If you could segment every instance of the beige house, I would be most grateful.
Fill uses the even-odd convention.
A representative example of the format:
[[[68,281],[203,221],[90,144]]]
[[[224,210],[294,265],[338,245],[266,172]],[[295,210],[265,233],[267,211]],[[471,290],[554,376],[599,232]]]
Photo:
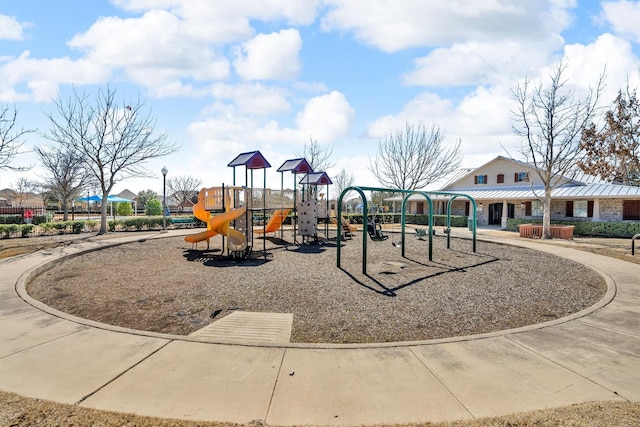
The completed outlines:
[[[506,218],[542,219],[543,211],[544,185],[530,164],[499,156],[479,168],[463,170],[438,191],[467,194],[476,200],[478,225],[498,225],[506,229]],[[640,221],[640,187],[625,186],[593,181],[593,176],[581,181],[562,177],[552,192],[551,220],[616,221]],[[428,214],[428,204],[423,197],[415,195],[409,199],[409,213]],[[452,215],[470,215],[470,202],[458,197],[452,204]],[[448,197],[439,196],[433,198],[434,214],[445,214]],[[401,196],[392,199],[401,201]]]

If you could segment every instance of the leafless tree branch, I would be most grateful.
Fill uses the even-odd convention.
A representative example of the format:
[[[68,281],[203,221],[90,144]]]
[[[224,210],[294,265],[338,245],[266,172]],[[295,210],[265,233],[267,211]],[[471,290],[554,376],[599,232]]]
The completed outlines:
[[[24,143],[22,139],[24,135],[32,131],[17,127],[17,109],[6,104],[0,104],[0,170],[26,170],[30,167],[25,167],[15,166],[11,164],[15,156],[21,153],[20,150]]]
[[[75,198],[79,196],[90,178],[85,170],[84,163],[79,157],[77,152],[65,150],[63,146],[55,147],[35,147],[34,150],[46,173],[42,178],[41,186],[49,195],[62,203],[63,211],[63,219],[68,221],[68,215],[70,202]]]
[[[167,188],[172,196],[177,201],[179,205],[184,206],[189,201],[191,201],[191,197],[199,188],[202,183],[202,180],[189,176],[177,176],[179,177],[174,177],[167,180]]]
[[[305,142],[303,152],[301,153],[293,153],[298,157],[302,158],[304,157],[315,172],[322,172],[328,170],[336,164],[330,160],[333,153],[333,148],[330,146],[320,145],[316,139],[315,141],[311,136],[309,142]]]
[[[517,104],[517,109],[512,112],[516,123],[513,127],[513,132],[522,138],[520,153],[532,167],[532,172],[536,174],[544,185],[544,195],[539,197],[544,200],[543,231],[545,238],[550,238],[550,218],[551,192],[567,178],[574,178],[578,170],[576,166],[583,156],[578,147],[580,136],[597,111],[597,106],[604,84],[604,71],[596,84],[583,99],[577,101],[573,90],[567,89],[564,75],[567,64],[561,63],[550,72],[548,83],[531,87],[531,81],[527,78],[512,91],[512,95]]]
[[[151,175],[144,165],[148,160],[169,155],[177,150],[176,144],[168,141],[166,132],[155,133],[156,121],[149,112],[142,111],[145,105],[139,98],[134,102],[119,104],[116,99],[116,91],[107,86],[105,90],[99,90],[93,103],[86,93],[79,93],[74,89],[72,96],[65,101],[60,98],[55,101],[58,115],[48,114],[52,127],[45,137],[60,144],[67,151],[75,152],[83,162],[86,169],[99,185],[103,199],[107,198],[116,182],[132,177],[145,177]],[[102,203],[102,217],[100,234],[107,232],[106,203]]]
[[[394,133],[386,135],[384,139],[379,141],[377,157],[370,164],[369,169],[377,177],[381,184],[393,188],[412,190],[423,188],[440,178],[453,172],[458,168],[462,157],[460,151],[460,140],[450,145],[445,144],[445,134],[434,124],[429,131],[423,123],[413,124],[407,122],[404,129],[398,130]]]

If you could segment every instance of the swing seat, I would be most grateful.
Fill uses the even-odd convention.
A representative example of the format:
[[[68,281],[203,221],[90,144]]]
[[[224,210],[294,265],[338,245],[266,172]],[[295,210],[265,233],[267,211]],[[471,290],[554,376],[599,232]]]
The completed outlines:
[[[369,223],[368,225],[367,223],[367,230],[370,237],[372,241],[383,241],[388,239],[388,236],[387,236],[382,233],[381,226],[378,224],[373,224]]]
[[[423,237],[427,236],[427,230],[418,228],[415,229],[416,236],[419,239],[423,240]]]

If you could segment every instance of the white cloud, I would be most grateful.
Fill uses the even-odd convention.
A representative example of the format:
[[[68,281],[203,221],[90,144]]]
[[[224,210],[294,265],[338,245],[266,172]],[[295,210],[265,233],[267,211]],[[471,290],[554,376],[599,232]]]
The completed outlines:
[[[116,80],[125,80],[144,88],[153,96],[198,96],[206,93],[202,86],[229,78],[231,66],[224,52],[232,45],[253,36],[252,20],[273,21],[285,21],[293,25],[307,25],[315,20],[319,1],[292,2],[285,0],[218,2],[203,0],[112,0],[114,5],[139,16],[124,18],[114,16],[99,18],[87,31],[76,34],[67,45],[83,54],[78,61],[63,57],[45,59],[3,58],[5,71],[0,69],[0,74],[10,74],[21,68],[26,70],[13,84],[22,84],[26,87],[39,88],[39,93],[32,94],[35,99],[50,98],[42,83],[45,79],[54,92],[57,85],[72,82],[79,85],[91,83],[102,84]],[[255,44],[250,47],[251,53],[244,59],[245,73],[250,78],[289,79],[296,76],[300,69],[300,62],[297,56],[301,46],[301,40],[297,30],[284,30],[265,40],[254,39]],[[22,26],[15,19],[0,15],[0,38],[22,38]],[[7,82],[1,82],[0,90],[4,95],[12,91]],[[274,55],[277,61],[268,63],[263,55]],[[40,74],[29,65],[40,64]],[[84,75],[86,70],[94,70],[91,76]],[[52,69],[43,64],[57,64]],[[257,72],[255,66],[262,67]]]
[[[366,155],[351,155],[347,157],[336,157],[336,165],[328,170],[327,172],[331,179],[333,179],[344,169],[354,177],[354,185],[359,186],[378,186],[380,184],[375,176],[369,169],[370,161],[369,163],[370,157]],[[342,154],[339,149],[334,149],[333,153],[335,157]],[[330,186],[330,192],[331,196],[333,198],[335,189]],[[355,197],[357,193],[353,193],[347,197],[350,198]]]
[[[122,9],[135,12],[140,12],[152,9],[167,9],[187,20],[204,24],[208,27],[222,27],[227,34],[235,28],[237,33],[238,28],[245,30],[249,28],[248,19],[255,19],[267,21],[284,19],[290,25],[309,25],[315,18],[320,1],[316,0],[295,1],[287,0],[263,0],[258,2],[254,0],[236,0],[232,2],[222,2],[207,0],[111,0],[116,6]]]
[[[322,144],[330,144],[340,137],[348,135],[355,116],[355,111],[349,104],[343,93],[332,91],[331,93],[313,98],[307,103],[303,111],[298,114],[296,121],[302,134],[306,134],[299,142],[304,144],[308,139],[307,135]]]
[[[622,88],[627,77],[633,77],[627,73],[631,70],[637,76],[638,58],[633,54],[631,44],[627,41],[609,34],[602,34],[595,42],[588,45],[575,44],[565,46],[564,61],[568,65],[566,76],[569,83],[576,88],[577,95],[584,94],[589,87],[593,87],[606,67],[606,80],[607,86],[603,95],[603,101],[608,103],[614,99],[618,90]]]
[[[259,84],[243,84],[239,85],[217,84],[212,87],[211,92],[216,99],[222,100],[227,99],[232,100],[237,107],[239,112],[251,115],[277,115],[286,113],[290,111],[291,107],[286,97],[287,93],[275,87],[271,87]]]
[[[638,24],[640,21],[640,2],[635,2],[623,0],[621,1],[613,1],[603,2],[602,7],[602,18],[609,22],[613,28],[615,32],[624,36],[631,36],[635,42],[640,42],[640,27]]]
[[[299,53],[302,46],[302,40],[298,31],[294,29],[286,29],[275,33],[258,35],[243,44],[242,49],[234,62],[235,69],[239,76],[246,80],[287,80],[295,78],[299,73],[301,66],[299,58]]]
[[[436,48],[426,56],[415,60],[415,70],[404,75],[403,80],[405,84],[431,87],[487,84],[506,77],[523,75],[532,69],[536,69],[550,60],[550,52],[561,47],[561,43],[545,46],[535,42],[523,44],[510,41],[486,43],[471,41],[470,42],[455,44],[450,47]]]
[[[386,115],[378,119],[369,125],[367,131],[367,136],[372,138],[379,139],[404,127],[407,122],[412,123],[422,123],[428,126],[435,124],[439,125],[443,130],[447,130],[443,123],[443,119],[449,117],[453,114],[454,106],[452,100],[444,99],[435,93],[425,92],[415,97],[406,104],[401,111],[396,114]]]
[[[23,25],[15,19],[16,18],[0,14],[0,40],[23,40]]]
[[[372,0],[365,2],[358,0],[328,0],[331,9],[323,19],[323,29],[328,30],[341,30],[352,31],[359,40],[387,52],[392,52],[413,47],[447,45],[474,40],[481,42],[512,40],[540,40],[546,38],[554,38],[571,21],[567,9],[574,6],[574,2],[568,2],[533,0],[521,2],[461,0],[442,2],[415,0],[405,0],[400,8],[394,0]]]
[[[17,58],[5,64],[0,70],[0,87],[5,85],[10,86],[25,82],[32,91],[32,98],[37,102],[48,102],[57,95],[58,84],[63,83],[80,85],[98,83],[107,77],[109,72],[97,64],[84,60],[74,61],[68,58],[40,59],[34,59],[30,57],[30,52],[25,51]]]
[[[511,100],[507,88],[489,89],[481,86],[465,97],[457,104],[434,93],[425,92],[415,97],[397,114],[385,116],[370,124],[366,133],[377,140],[404,128],[406,123],[422,123],[428,129],[435,124],[445,135],[445,144],[461,140],[461,151],[466,155],[461,165],[468,166],[469,162],[478,161],[480,155],[484,159],[493,156],[504,155],[503,145],[512,147],[516,140],[511,131]]]
[[[278,163],[294,157],[295,150],[300,150],[303,143],[308,141],[310,136],[322,144],[331,145],[348,134],[353,120],[353,110],[342,93],[332,92],[308,100],[296,117],[296,127],[281,126],[278,122],[261,116],[249,115],[231,105],[226,105],[219,102],[209,107],[207,111],[212,117],[192,123],[189,127],[190,138],[193,142],[185,161],[191,165],[194,174],[199,173],[203,174],[207,171],[223,171],[227,163],[240,153],[259,149],[277,170]],[[215,89],[221,98],[233,98],[239,94],[235,87],[219,85]],[[254,86],[247,86],[249,90],[254,90]]]
[[[111,69],[120,68],[126,71],[137,84],[150,87],[170,83],[183,78],[190,78],[200,81],[226,78],[229,72],[229,65],[226,59],[212,49],[206,41],[190,36],[187,23],[166,11],[155,10],[145,13],[142,17],[124,19],[116,17],[101,18],[85,33],[77,35],[69,42],[69,46],[85,52],[88,59]]]

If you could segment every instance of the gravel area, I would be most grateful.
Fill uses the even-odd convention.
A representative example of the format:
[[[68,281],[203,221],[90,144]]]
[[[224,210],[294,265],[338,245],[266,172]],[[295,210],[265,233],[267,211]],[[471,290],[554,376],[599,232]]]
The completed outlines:
[[[85,254],[68,260],[33,279],[27,289],[33,297],[57,309],[82,317],[110,324],[143,330],[186,335],[236,310],[259,312],[294,313],[292,342],[362,343],[434,339],[495,331],[548,321],[582,310],[598,301],[606,291],[603,279],[593,271],[577,263],[537,251],[478,241],[476,253],[471,252],[471,240],[451,238],[451,249],[446,249],[446,238],[441,235],[433,237],[433,261],[428,260],[428,239],[406,238],[406,259],[392,243],[400,239],[394,234],[385,242],[368,242],[368,275],[362,275],[362,240],[359,232],[355,239],[343,241],[341,269],[336,267],[336,242],[330,239],[319,245],[284,245],[277,239],[266,239],[267,254],[255,251],[249,260],[235,260],[221,257],[219,236],[211,240],[211,251],[195,250],[180,237],[145,240]],[[263,239],[255,239],[254,249],[263,249]]]
[[[163,419],[96,410],[76,405],[66,405],[38,399],[29,399],[14,394],[0,391],[0,426],[29,427],[33,426],[46,427],[73,426],[114,427],[235,427],[243,426],[258,427],[266,425],[258,422],[246,424]],[[395,427],[542,427],[576,427],[580,426],[599,427],[624,426],[628,427],[640,425],[640,404],[625,402],[593,402],[564,407],[504,416],[460,421],[436,423],[421,423],[406,425],[396,425]]]

